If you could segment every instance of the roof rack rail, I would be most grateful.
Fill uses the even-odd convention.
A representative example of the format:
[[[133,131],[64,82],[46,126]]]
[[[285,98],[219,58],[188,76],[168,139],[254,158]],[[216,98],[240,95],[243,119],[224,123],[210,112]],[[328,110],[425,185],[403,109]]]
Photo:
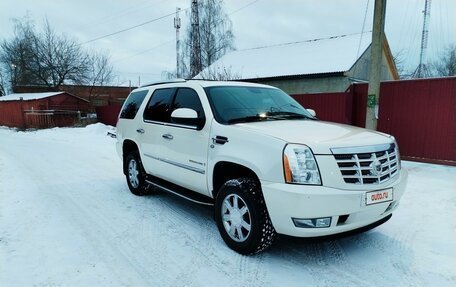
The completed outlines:
[[[145,84],[140,86],[141,88],[143,87],[147,87],[161,84],[176,83],[186,82],[188,80],[184,79],[172,79],[170,80],[166,80],[153,82]]]

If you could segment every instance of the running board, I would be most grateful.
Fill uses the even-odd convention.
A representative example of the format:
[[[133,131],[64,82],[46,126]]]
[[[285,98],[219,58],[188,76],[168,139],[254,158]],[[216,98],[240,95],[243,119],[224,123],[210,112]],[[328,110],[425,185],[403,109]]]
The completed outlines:
[[[214,205],[213,199],[209,197],[195,192],[179,186],[153,176],[148,176],[145,181],[149,184],[156,187],[181,197],[192,202],[199,204],[210,206]]]

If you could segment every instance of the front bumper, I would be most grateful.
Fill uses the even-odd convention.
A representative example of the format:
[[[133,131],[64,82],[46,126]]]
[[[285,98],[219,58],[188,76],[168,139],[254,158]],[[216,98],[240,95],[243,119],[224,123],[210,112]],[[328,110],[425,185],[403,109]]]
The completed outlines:
[[[365,205],[365,200],[366,192],[378,190],[374,185],[366,185],[366,190],[345,190],[322,186],[298,185],[261,181],[262,190],[270,217],[274,227],[277,233],[282,234],[299,237],[314,237],[330,235],[341,233],[364,227],[380,220],[388,216],[396,209],[405,190],[408,175],[405,170],[401,170],[400,175],[397,179],[387,186],[380,189],[385,189],[392,188],[393,192],[393,201],[369,205]],[[331,223],[330,227],[322,228],[308,228],[296,227],[291,218],[323,218],[325,217],[331,217]],[[339,222],[339,217],[348,215],[347,221]]]

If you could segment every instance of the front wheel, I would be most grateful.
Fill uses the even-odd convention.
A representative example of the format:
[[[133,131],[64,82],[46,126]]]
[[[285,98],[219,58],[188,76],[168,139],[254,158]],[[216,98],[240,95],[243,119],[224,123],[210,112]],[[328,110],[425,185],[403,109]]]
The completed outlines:
[[[142,165],[139,155],[138,151],[133,151],[128,154],[125,159],[126,177],[127,183],[130,190],[134,195],[141,196],[147,194],[148,189],[148,185],[145,181],[146,174]]]
[[[215,217],[218,228],[221,235],[226,244],[232,249],[241,254],[250,254],[262,251],[271,245],[275,236],[275,231],[273,227],[267,211],[263,196],[258,184],[255,180],[247,178],[242,178],[227,181],[220,189],[215,202]]]

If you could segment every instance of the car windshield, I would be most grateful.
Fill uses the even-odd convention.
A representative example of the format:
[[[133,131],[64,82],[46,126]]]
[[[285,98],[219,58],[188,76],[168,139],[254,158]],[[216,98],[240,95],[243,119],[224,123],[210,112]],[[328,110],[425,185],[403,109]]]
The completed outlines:
[[[262,87],[232,86],[216,86],[204,88],[205,90],[216,119],[219,123],[226,124],[232,124],[242,122],[277,120],[295,119],[316,119],[310,113],[291,97],[279,89]]]

